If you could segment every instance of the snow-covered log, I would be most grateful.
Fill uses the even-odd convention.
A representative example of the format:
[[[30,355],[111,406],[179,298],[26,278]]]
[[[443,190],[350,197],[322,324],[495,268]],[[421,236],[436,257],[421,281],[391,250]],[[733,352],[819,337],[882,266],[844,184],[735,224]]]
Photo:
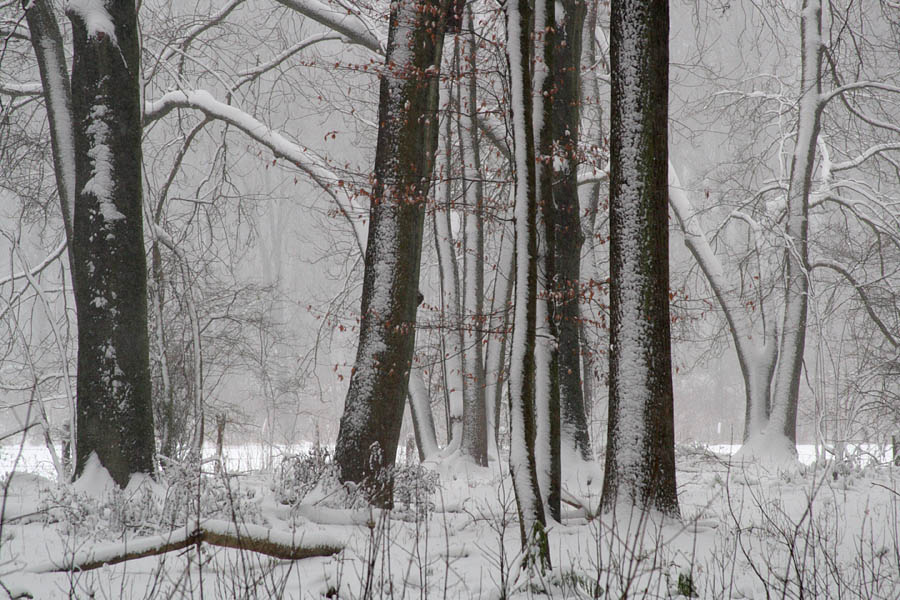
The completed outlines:
[[[120,543],[101,544],[55,559],[28,567],[26,571],[34,573],[44,573],[64,571],[86,571],[137,559],[164,554],[201,543],[222,547],[249,551],[285,560],[298,560],[311,557],[332,555],[341,551],[345,545],[321,530],[292,532],[275,530],[252,524],[238,524],[228,521],[210,519],[166,534],[135,539]]]

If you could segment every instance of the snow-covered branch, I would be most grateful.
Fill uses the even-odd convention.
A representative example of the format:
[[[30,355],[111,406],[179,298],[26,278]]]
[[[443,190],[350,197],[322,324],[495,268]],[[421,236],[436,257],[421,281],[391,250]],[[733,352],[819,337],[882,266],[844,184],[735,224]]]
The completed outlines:
[[[339,177],[305,148],[289,140],[254,117],[234,106],[220,102],[204,89],[191,91],[172,91],[165,94],[159,99],[145,103],[144,118],[144,125],[161,118],[176,108],[199,110],[208,117],[229,123],[271,150],[276,158],[285,158],[303,171],[331,196],[353,229],[360,253],[364,256],[365,238],[352,218],[348,209],[332,189],[332,184],[339,182]]]
[[[385,40],[359,15],[353,13],[349,10],[330,6],[317,0],[275,0],[279,3],[345,36],[350,42],[364,47],[380,55],[384,54]]]
[[[13,281],[24,278],[30,279],[38,274],[60,257],[67,247],[67,243],[63,241],[40,263],[29,269],[27,271],[17,272],[0,279],[0,286],[4,285]]]
[[[850,160],[831,164],[830,169],[831,173],[857,167],[873,156],[881,154],[885,152],[900,150],[900,143],[895,142],[875,145],[867,149],[858,156]]]
[[[858,81],[846,84],[824,93],[820,95],[819,103],[822,107],[835,97],[850,91],[864,89],[873,89],[900,94],[900,87],[874,81]]]
[[[12,97],[37,96],[43,94],[43,85],[39,82],[32,82],[20,83],[0,80],[0,94]]]
[[[811,269],[820,268],[827,268],[835,271],[844,277],[854,288],[862,301],[865,308],[869,316],[892,346],[896,347],[900,347],[900,341],[891,332],[874,310],[869,299],[864,290],[864,285],[858,282],[849,270],[844,266],[834,261],[822,259],[810,265]]]

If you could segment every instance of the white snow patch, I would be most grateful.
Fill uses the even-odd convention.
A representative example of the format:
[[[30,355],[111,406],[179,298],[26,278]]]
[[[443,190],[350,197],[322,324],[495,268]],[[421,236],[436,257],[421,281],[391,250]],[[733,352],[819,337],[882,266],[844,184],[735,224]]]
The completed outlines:
[[[106,0],[69,0],[67,7],[67,12],[76,15],[84,22],[87,32],[89,38],[99,39],[104,36],[108,37],[113,44],[117,46],[117,40],[115,32],[115,25],[112,18],[107,9],[107,4]]]

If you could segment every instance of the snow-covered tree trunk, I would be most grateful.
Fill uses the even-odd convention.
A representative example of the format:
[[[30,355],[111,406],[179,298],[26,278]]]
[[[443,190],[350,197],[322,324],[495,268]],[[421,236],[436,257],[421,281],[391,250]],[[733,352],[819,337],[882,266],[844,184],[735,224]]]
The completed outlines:
[[[533,35],[530,24],[535,0],[517,0],[506,5],[507,50],[510,72],[511,107],[515,154],[516,293],[509,391],[510,413],[510,467],[517,504],[523,548],[536,561],[543,565],[549,565],[550,559],[545,529],[546,521],[535,461],[535,366],[538,244],[537,240],[535,150],[533,135],[531,57]]]
[[[792,158],[788,191],[785,239],[786,274],[784,314],[769,423],[765,434],[770,438],[784,436],[790,441],[792,450],[796,454],[796,425],[800,380],[804,352],[809,288],[808,233],[809,194],[811,190],[817,140],[820,126],[821,96],[821,70],[823,50],[821,36],[822,0],[804,0],[801,15],[801,71],[799,111],[796,141]]]
[[[536,148],[536,201],[541,233],[538,246],[539,258],[538,298],[536,317],[536,396],[537,436],[535,450],[539,484],[545,508],[553,519],[560,521],[560,491],[561,481],[560,426],[559,344],[556,316],[556,217],[553,199],[554,174],[553,159],[554,132],[552,114],[556,79],[549,74],[555,72],[554,1],[537,0],[534,22],[535,39],[533,124]]]
[[[591,455],[582,384],[581,361],[581,349],[579,328],[580,314],[579,300],[580,296],[581,254],[584,238],[581,226],[577,183],[578,151],[580,120],[580,102],[582,35],[586,6],[584,0],[563,0],[560,4],[563,13],[556,15],[554,78],[553,111],[552,115],[555,152],[559,159],[559,167],[554,175],[553,196],[555,219],[554,245],[556,274],[555,291],[555,314],[558,332],[559,390],[561,409],[561,436],[568,453],[588,461]]]
[[[679,514],[675,475],[673,410],[668,297],[667,129],[668,125],[668,0],[614,0],[611,13],[611,77],[610,268],[610,378],[608,442],[601,504],[605,510],[613,510],[620,503],[673,515]]]
[[[32,44],[39,68],[50,129],[50,136],[55,174],[66,237],[69,242],[69,261],[72,266],[72,246],[75,197],[75,151],[73,138],[72,103],[69,77],[62,36],[51,6],[47,0],[23,0]]]
[[[427,386],[421,368],[414,367],[410,375],[408,395],[411,415],[416,443],[418,450],[420,461],[424,461],[437,453],[439,449]]]
[[[478,134],[475,122],[477,116],[476,89],[477,49],[472,12],[470,6],[467,10],[468,30],[466,34],[466,66],[465,85],[460,85],[461,95],[459,119],[459,130],[465,203],[465,311],[469,318],[463,325],[465,343],[463,356],[464,386],[463,426],[460,447],[461,453],[483,467],[488,465],[487,418],[485,399],[485,380],[483,356],[484,250],[484,218],[481,164]]]
[[[745,416],[744,441],[764,431],[768,423],[771,383],[777,356],[776,329],[765,321],[764,307],[760,305],[761,322],[760,327],[755,327],[748,317],[745,306],[734,298],[739,298],[739,283],[733,283],[726,273],[724,267],[712,248],[699,224],[699,217],[680,181],[674,165],[669,162],[669,205],[683,234],[684,241],[703,273],[726,319],[735,347],[745,386],[746,406]]]
[[[133,2],[122,0],[71,0],[66,11],[73,25],[74,53],[71,84],[74,131],[75,171],[75,206],[73,224],[74,287],[78,319],[78,347],[76,475],[80,474],[94,452],[119,485],[126,485],[131,474],[154,470],[154,436],[149,367],[149,347],[147,323],[147,288],[142,216],[140,58],[138,40],[137,10]]]
[[[430,183],[438,131],[437,116],[439,70],[447,3],[424,0],[399,0],[391,4],[387,50],[380,84],[379,123],[361,305],[359,344],[334,455],[341,479],[366,485],[371,502],[388,507],[392,502],[392,479],[380,477],[395,461],[412,359],[426,197]]]

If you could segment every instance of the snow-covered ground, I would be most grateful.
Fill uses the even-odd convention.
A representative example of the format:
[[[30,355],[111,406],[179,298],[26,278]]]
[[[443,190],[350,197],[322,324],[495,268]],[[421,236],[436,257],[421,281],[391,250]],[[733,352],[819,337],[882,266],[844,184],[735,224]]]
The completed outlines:
[[[723,456],[697,448],[678,448],[678,486],[682,520],[624,513],[596,516],[603,472],[599,465],[584,465],[565,474],[563,522],[550,527],[552,571],[523,568],[512,485],[498,468],[481,469],[453,459],[429,466],[437,475],[404,478],[400,503],[392,513],[375,512],[353,503],[344,491],[322,484],[309,490],[312,462],[290,471],[248,472],[248,467],[265,464],[268,454],[244,447],[227,452],[240,475],[197,477],[195,473],[171,471],[164,482],[135,481],[127,491],[97,492],[105,487],[103,473],[95,469],[84,480],[62,488],[33,474],[14,476],[3,499],[6,509],[0,539],[0,592],[28,592],[36,598],[536,598],[670,598],[694,592],[702,598],[899,598],[900,590],[900,469],[885,464],[801,466],[772,473],[752,466],[734,467]],[[291,561],[198,541],[227,540],[229,535],[246,543],[267,537],[274,546],[343,547],[337,554]],[[116,555],[184,541],[177,551],[79,572],[46,572],[61,565],[108,561]],[[426,492],[436,476],[440,481],[433,493]]]

